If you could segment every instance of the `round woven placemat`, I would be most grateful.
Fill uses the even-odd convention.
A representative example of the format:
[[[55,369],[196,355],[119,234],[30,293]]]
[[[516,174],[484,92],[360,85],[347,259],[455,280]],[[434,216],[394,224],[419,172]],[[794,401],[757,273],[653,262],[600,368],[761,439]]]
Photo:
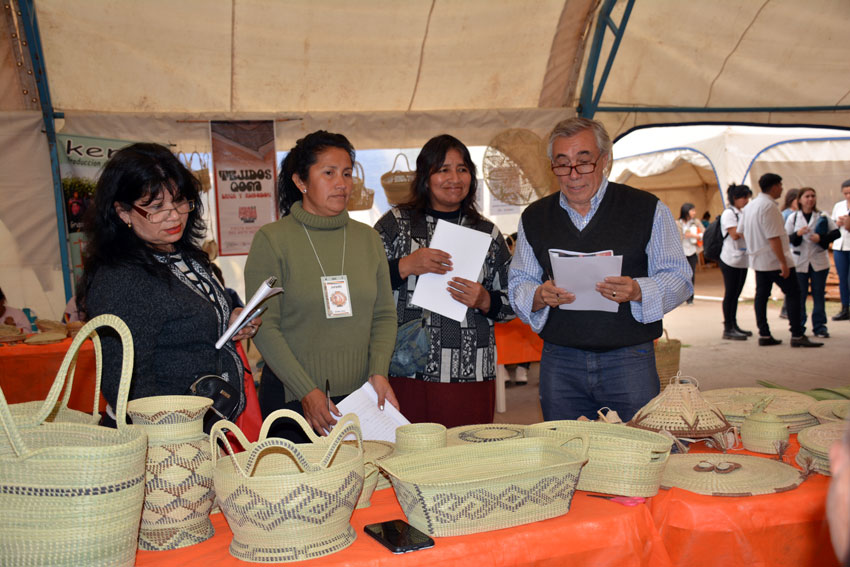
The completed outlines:
[[[513,439],[519,439],[524,437],[524,433],[527,426],[514,424],[484,424],[480,425],[474,425],[451,428],[447,430],[447,445],[449,446],[470,443],[483,443]]]
[[[372,462],[390,456],[394,451],[395,447],[393,443],[385,441],[373,440],[363,440],[364,463],[366,461]]]
[[[845,406],[840,406],[834,409],[833,412],[837,417],[843,420],[847,418],[850,413],[850,405]]]
[[[704,495],[725,496],[745,496],[783,492],[797,487],[804,480],[801,472],[793,467],[777,461],[753,456],[724,454],[676,454],[669,457],[661,482],[661,488],[680,488]],[[703,462],[707,462],[714,466],[723,463],[733,463],[741,466],[735,470],[722,474],[713,471],[699,472],[693,468]]]
[[[814,401],[812,397],[796,392],[776,389],[756,387],[731,388],[710,390],[703,392],[704,398],[718,407],[727,417],[742,418],[751,413],[755,405],[766,397],[773,396],[774,398],[767,406],[763,412],[786,418],[795,418],[808,413],[808,409]]]
[[[67,333],[63,331],[45,331],[47,332],[42,332],[31,335],[24,340],[24,344],[36,345],[40,345],[57,343],[63,341],[67,338]]]
[[[798,435],[798,441],[801,447],[822,458],[828,459],[829,447],[835,441],[841,439],[846,428],[846,423],[838,421],[807,428],[801,431]]]
[[[841,421],[841,418],[835,412],[836,409],[843,406],[849,408],[850,408],[850,400],[820,400],[811,405],[808,410],[810,414],[816,418],[821,424]]]

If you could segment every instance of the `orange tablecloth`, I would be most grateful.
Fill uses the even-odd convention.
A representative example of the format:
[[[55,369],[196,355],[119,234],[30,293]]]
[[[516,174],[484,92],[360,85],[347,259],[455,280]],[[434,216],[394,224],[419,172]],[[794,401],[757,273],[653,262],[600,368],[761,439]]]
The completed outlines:
[[[643,505],[632,508],[590,497],[577,491],[569,513],[561,517],[513,528],[458,537],[435,538],[435,548],[395,556],[364,533],[363,528],[366,524],[404,517],[391,488],[374,493],[371,507],[355,511],[351,521],[357,533],[357,540],[346,549],[324,557],[299,563],[318,566],[420,566],[463,567],[493,565],[562,567],[566,565],[580,566],[617,567],[643,566],[664,567],[672,565],[658,535],[647,506]],[[228,550],[232,535],[222,515],[217,513],[212,520],[217,534],[209,540],[191,547],[164,552],[142,551],[137,552],[136,567],[191,567],[244,566],[249,564],[231,557]]]
[[[497,355],[497,363],[503,365],[527,362],[535,362],[540,360],[543,344],[543,340],[518,318],[504,323],[496,323],[494,327]]]
[[[830,542],[825,515],[825,501],[830,478],[819,474],[813,474],[797,488],[784,493],[744,497],[716,497],[700,495],[680,489],[663,490],[650,501],[650,508],[666,548],[674,564],[692,567],[734,566],[743,565],[750,567],[824,567],[839,566]],[[793,434],[789,449],[784,458],[786,463],[795,464],[794,457],[800,448]],[[746,451],[733,451],[727,456],[733,461],[736,454],[767,456]],[[691,452],[708,452],[703,443],[692,444]]]
[[[53,383],[63,359],[73,340],[69,338],[61,342],[44,345],[35,345],[19,344],[0,347],[0,384],[7,402],[11,404],[44,399]],[[82,346],[79,352],[71,397],[69,401],[69,407],[91,413],[94,397],[95,361],[92,343],[88,340]],[[105,403],[101,397],[101,410]]]

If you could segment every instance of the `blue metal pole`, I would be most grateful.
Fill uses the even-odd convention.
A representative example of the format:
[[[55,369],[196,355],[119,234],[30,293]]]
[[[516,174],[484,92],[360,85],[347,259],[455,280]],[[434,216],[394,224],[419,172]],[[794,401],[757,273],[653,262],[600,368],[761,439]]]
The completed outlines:
[[[19,12],[33,66],[33,71],[40,101],[51,163],[51,168],[54,186],[54,196],[56,211],[58,235],[66,302],[72,294],[71,275],[64,205],[64,196],[62,188],[54,118],[62,116],[54,113],[50,95],[39,29],[33,0],[18,0]]]
[[[584,81],[581,90],[578,109],[580,117],[593,118],[597,110],[596,106],[601,97],[605,85],[627,25],[634,2],[634,0],[628,0],[623,16],[619,26],[615,25],[610,16],[617,0],[605,0],[598,14],[593,38],[585,71]],[[599,84],[594,95],[594,83],[600,55],[606,32],[606,28],[610,28],[614,36],[614,42],[608,54],[608,58]]]

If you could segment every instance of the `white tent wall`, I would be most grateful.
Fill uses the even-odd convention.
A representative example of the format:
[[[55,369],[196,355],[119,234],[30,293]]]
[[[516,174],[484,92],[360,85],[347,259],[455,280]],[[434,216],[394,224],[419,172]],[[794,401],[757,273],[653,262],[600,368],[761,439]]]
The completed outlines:
[[[9,305],[20,308],[29,307],[42,318],[61,318],[65,305],[63,275],[60,258],[56,213],[48,145],[40,112],[0,112],[0,177],[0,283]]]

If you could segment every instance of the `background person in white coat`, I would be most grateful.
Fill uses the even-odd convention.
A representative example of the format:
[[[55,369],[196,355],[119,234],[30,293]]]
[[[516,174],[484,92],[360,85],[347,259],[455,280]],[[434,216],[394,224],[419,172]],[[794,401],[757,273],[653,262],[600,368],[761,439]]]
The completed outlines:
[[[812,331],[816,337],[829,338],[826,322],[825,305],[825,287],[830,265],[827,251],[829,244],[841,236],[833,220],[817,209],[816,192],[812,187],[801,188],[799,195],[799,209],[787,217],[784,228],[788,234],[800,289],[801,320],[804,330],[807,317],[806,310],[806,302],[810,283],[813,301],[812,320]]]
[[[833,317],[833,321],[850,320],[850,212],[850,178],[842,183],[841,190],[845,198],[834,205],[832,213],[832,218],[839,227],[841,236],[833,244],[834,263],[839,277],[840,298],[842,306],[841,311]]]
[[[726,191],[729,205],[720,216],[721,232],[723,240],[719,263],[723,277],[725,290],[723,301],[724,329],[722,337],[725,340],[744,340],[753,335],[751,331],[742,330],[737,323],[737,311],[738,301],[746,280],[749,261],[746,250],[746,241],[742,233],[738,229],[738,224],[742,209],[747,205],[753,193],[748,186],[731,184]]]

